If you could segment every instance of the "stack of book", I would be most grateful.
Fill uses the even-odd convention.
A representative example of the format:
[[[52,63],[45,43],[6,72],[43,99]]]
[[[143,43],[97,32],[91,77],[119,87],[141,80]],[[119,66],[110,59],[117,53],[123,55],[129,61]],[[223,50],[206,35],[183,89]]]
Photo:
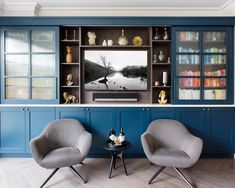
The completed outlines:
[[[226,90],[205,90],[204,94],[204,98],[207,100],[225,100],[226,98]]]
[[[200,98],[200,90],[188,89],[179,89],[179,100],[199,100]]]

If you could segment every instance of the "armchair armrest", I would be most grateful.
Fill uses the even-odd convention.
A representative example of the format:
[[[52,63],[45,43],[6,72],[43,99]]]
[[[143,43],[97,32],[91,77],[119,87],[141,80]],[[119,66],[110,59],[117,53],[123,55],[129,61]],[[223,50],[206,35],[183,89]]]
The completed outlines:
[[[148,159],[150,159],[155,150],[158,146],[154,142],[152,135],[148,132],[146,132],[141,135],[141,140],[143,148],[144,151]]]
[[[44,135],[42,134],[37,137],[31,140],[29,146],[30,144],[31,151],[34,158],[36,162],[40,164],[40,162],[49,151],[50,147],[49,149],[49,145],[48,138]]]
[[[90,149],[92,141],[92,136],[89,132],[85,131],[83,131],[83,132],[79,137],[75,146],[77,148],[78,148],[81,153],[81,155],[85,157],[88,153]]]
[[[188,154],[193,161],[196,162],[199,158],[200,157],[203,145],[203,143],[202,139],[199,138],[189,133],[190,134],[187,134],[183,140],[181,147],[181,150]]]

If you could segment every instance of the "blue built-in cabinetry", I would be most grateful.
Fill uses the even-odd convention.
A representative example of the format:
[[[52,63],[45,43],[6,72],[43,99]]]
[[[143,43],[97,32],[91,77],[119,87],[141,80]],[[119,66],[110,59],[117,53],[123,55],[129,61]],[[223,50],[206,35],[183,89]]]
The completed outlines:
[[[233,44],[231,40],[233,41],[233,27],[204,27],[201,26],[197,27],[173,27],[173,54],[172,58],[174,63],[173,66],[173,81],[174,85],[173,94],[173,103],[182,104],[233,104],[233,98]]]
[[[189,130],[193,134],[203,139],[204,143],[203,148],[203,156],[218,157],[231,157],[235,152],[235,130],[234,123],[235,109],[230,107],[142,107],[56,107],[29,107],[5,107],[0,109],[1,117],[0,130],[0,156],[22,156],[22,154],[30,154],[29,144],[29,140],[39,135],[49,122],[55,119],[70,118],[76,119],[80,121],[88,131],[92,133],[93,137],[92,146],[89,155],[93,157],[103,157],[109,155],[102,147],[103,143],[107,140],[109,132],[113,127],[117,135],[122,127],[123,128],[127,139],[131,142],[132,146],[126,153],[130,157],[144,156],[140,138],[141,134],[146,130],[150,122],[157,119],[175,119],[181,121]]]

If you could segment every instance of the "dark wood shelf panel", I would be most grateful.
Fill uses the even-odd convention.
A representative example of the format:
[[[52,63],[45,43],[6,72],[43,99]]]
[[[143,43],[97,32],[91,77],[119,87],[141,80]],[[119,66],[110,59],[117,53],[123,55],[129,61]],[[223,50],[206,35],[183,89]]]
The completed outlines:
[[[152,42],[155,43],[170,43],[172,41],[170,40],[158,40],[152,39]]]
[[[72,65],[79,65],[81,63],[77,62],[69,63],[64,62],[60,64],[63,65],[69,65],[67,66]]]
[[[130,45],[123,45],[125,46],[117,45],[108,46],[98,45],[81,45],[81,48],[111,48],[109,49],[114,48],[132,48],[136,49],[143,48],[149,48],[152,46],[148,45],[142,45],[138,46]]]
[[[171,86],[152,86],[152,88],[162,88],[160,89],[167,88],[171,88]]]
[[[158,65],[162,66],[167,65],[171,65],[171,63],[152,63],[152,65]]]
[[[61,40],[61,42],[66,43],[79,43],[79,40]]]
[[[63,85],[60,87],[65,88],[79,88],[81,86],[77,85],[67,86],[68,85]]]
[[[228,88],[224,87],[204,87],[204,90],[216,90],[214,89],[219,90],[226,90]]]
[[[185,87],[181,86],[183,87],[179,87],[179,89],[195,89],[200,90],[200,87],[195,87],[191,86]]]

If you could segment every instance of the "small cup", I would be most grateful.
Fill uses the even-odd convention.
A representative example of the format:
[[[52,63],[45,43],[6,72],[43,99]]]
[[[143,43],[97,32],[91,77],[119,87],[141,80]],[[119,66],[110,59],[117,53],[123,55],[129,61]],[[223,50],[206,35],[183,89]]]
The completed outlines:
[[[108,46],[112,46],[113,45],[113,41],[112,40],[108,40],[108,42],[107,40]]]
[[[159,86],[159,81],[155,81],[154,85],[157,86]]]

